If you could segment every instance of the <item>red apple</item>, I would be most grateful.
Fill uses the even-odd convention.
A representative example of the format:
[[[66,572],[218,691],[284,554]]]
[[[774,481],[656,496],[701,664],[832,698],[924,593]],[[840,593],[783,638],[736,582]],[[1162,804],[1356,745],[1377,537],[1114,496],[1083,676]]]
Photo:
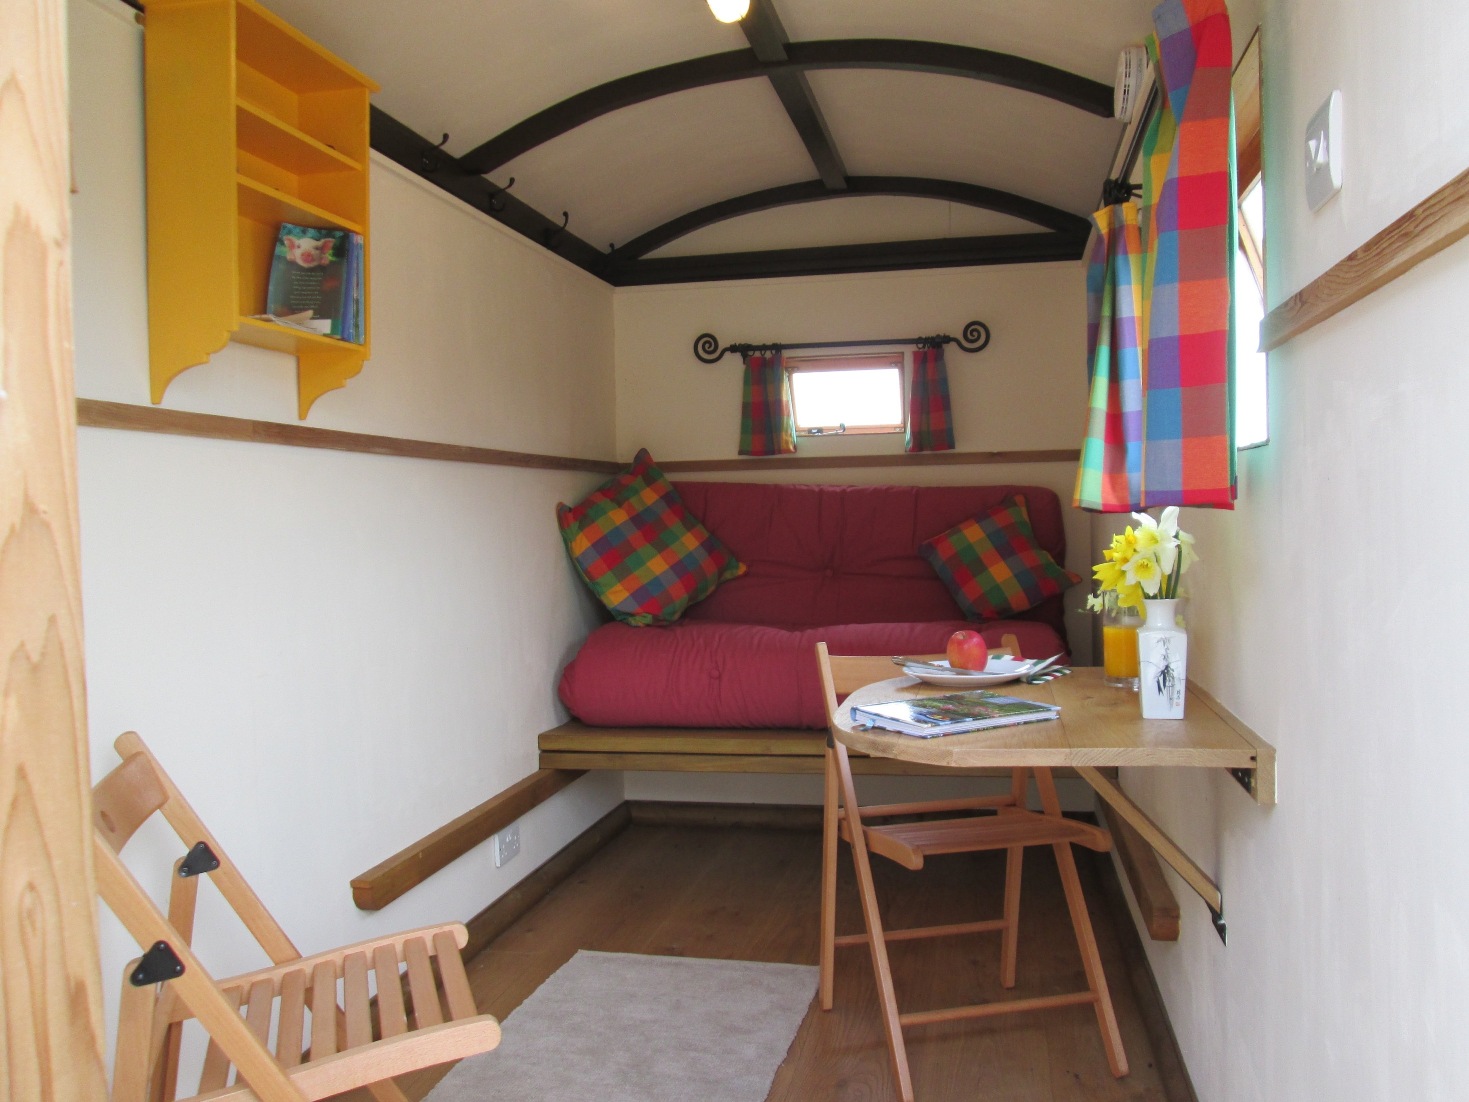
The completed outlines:
[[[973,671],[983,671],[987,666],[989,657],[987,645],[980,632],[969,630],[960,630],[951,635],[947,645],[946,656],[951,668]]]

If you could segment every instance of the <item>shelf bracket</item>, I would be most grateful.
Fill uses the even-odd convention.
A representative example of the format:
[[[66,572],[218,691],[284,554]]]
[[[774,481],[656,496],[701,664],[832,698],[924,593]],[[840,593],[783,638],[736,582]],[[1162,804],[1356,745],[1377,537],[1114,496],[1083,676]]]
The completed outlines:
[[[1224,906],[1222,890],[1155,822],[1114,783],[1094,767],[1077,765],[1075,770],[1097,793],[1110,806],[1139,833],[1200,897],[1209,908],[1213,924],[1221,939],[1225,939]]]

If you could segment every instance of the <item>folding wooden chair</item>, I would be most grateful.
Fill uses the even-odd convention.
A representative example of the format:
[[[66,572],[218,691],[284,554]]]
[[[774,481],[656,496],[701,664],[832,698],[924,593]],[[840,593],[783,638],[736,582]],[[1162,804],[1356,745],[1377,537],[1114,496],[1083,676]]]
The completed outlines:
[[[1071,850],[1073,842],[1101,852],[1110,849],[1110,836],[1101,828],[1063,818],[1049,769],[1034,769],[1044,814],[1025,809],[1027,769],[1013,769],[1010,792],[1002,795],[863,807],[858,804],[846,747],[836,737],[839,698],[865,685],[894,676],[889,657],[830,656],[824,642],[817,650],[830,730],[826,749],[820,954],[820,1000],[824,1011],[833,1006],[835,948],[862,943],[869,945],[896,1084],[903,1102],[913,1102],[914,1094],[903,1036],[903,1027],[1089,1003],[1094,1005],[1111,1072],[1119,1077],[1127,1073],[1126,1057]],[[910,1013],[899,1013],[886,943],[893,941],[994,931],[1001,932],[1000,984],[1007,989],[1015,985],[1021,877],[1024,847],[1038,845],[1053,846],[1088,984],[1086,991]],[[960,924],[883,930],[868,854],[876,853],[912,870],[921,869],[927,855],[1006,850],[1005,890],[1001,918]],[[838,838],[851,845],[866,933],[836,936],[835,928]],[[911,817],[986,811],[994,814],[916,819]],[[896,818],[912,821],[874,822]]]
[[[94,787],[94,846],[100,895],[146,952],[128,965],[124,978],[114,1072],[112,1102],[170,1102],[177,1094],[182,1025],[195,1017],[210,1037],[196,1098],[302,1102],[366,1086],[380,1102],[407,1102],[391,1077],[495,1048],[501,1037],[495,1018],[477,1012],[460,953],[468,937],[461,923],[425,928],[306,957],[300,954],[136,734],[128,732],[114,742],[123,762]],[[213,979],[190,949],[199,875],[210,877],[274,964],[221,982]],[[119,853],[138,828],[159,811],[189,851],[176,863],[166,917],[119,859]],[[408,999],[405,1005],[402,967],[406,965]],[[375,974],[376,1009],[368,993]],[[274,1055],[267,1046],[275,1023]],[[447,1009],[440,1001],[435,964]]]

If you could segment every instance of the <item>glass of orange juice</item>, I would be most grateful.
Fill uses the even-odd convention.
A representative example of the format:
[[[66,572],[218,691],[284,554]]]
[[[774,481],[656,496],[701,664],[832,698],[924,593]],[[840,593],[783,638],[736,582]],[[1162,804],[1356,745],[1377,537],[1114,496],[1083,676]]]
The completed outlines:
[[[1137,608],[1119,606],[1115,591],[1105,591],[1102,618],[1102,629],[1104,684],[1137,692],[1139,685],[1139,658],[1137,632],[1142,623],[1142,616]]]

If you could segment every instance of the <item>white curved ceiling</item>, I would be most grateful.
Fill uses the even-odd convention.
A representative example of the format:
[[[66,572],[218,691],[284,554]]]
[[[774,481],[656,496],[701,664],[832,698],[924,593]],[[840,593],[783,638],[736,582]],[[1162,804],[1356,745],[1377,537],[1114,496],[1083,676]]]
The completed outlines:
[[[672,63],[750,47],[742,28],[715,22],[704,0],[431,0],[408,6],[394,0],[264,0],[283,17],[382,84],[375,105],[433,143],[447,132],[446,150],[457,157],[542,110],[609,81]],[[759,77],[709,85],[613,110],[530,149],[488,174],[497,184],[514,175],[513,195],[556,223],[567,210],[570,232],[604,252],[690,211],[754,191],[818,179],[813,161],[769,81]],[[810,71],[806,76],[848,176],[899,176],[954,181],[1013,193],[1083,217],[1091,212],[1118,140],[1121,124],[1040,95],[978,80],[908,71],[842,69]],[[790,41],[885,38],[953,44],[1018,55],[1110,85],[1120,47],[1141,41],[1150,28],[1150,0],[773,0]],[[862,195],[747,214],[701,228],[656,250],[659,257],[1039,231],[1031,222],[940,199]]]

